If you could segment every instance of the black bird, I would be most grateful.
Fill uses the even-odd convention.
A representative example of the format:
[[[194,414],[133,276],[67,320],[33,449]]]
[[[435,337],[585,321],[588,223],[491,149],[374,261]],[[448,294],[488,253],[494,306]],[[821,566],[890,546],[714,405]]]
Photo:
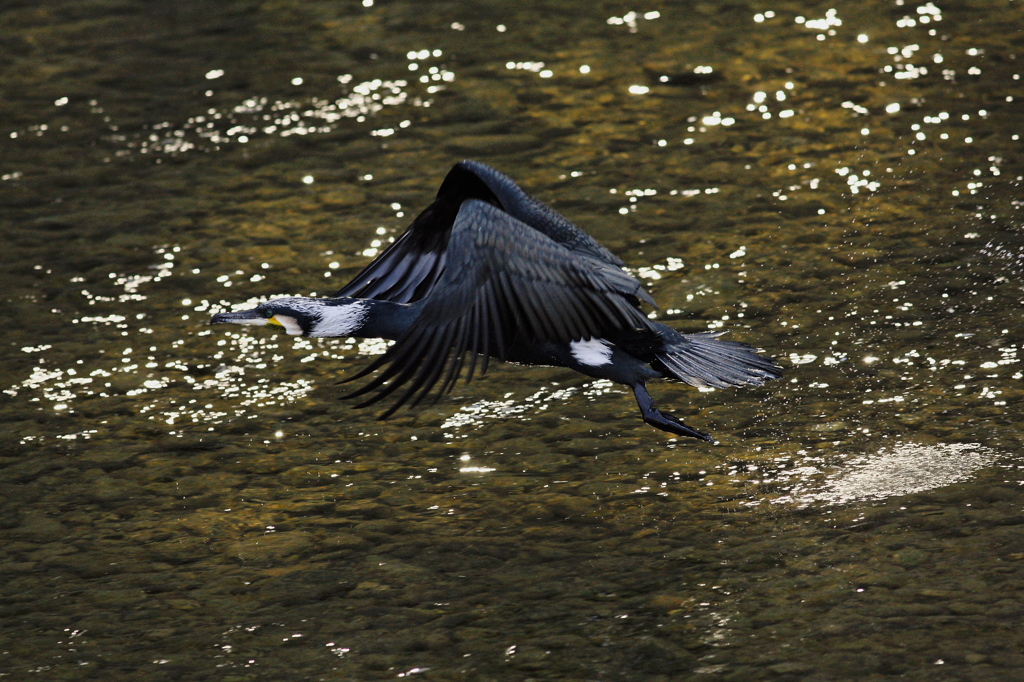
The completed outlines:
[[[647,317],[640,304],[655,302],[617,258],[566,218],[526,193],[507,176],[480,162],[464,161],[453,166],[434,199],[402,235],[331,298],[276,298],[249,310],[216,314],[210,322],[283,326],[288,334],[315,337],[355,337],[395,339],[391,349],[347,381],[385,369],[347,398],[374,393],[357,407],[368,406],[402,388],[402,393],[380,418],[386,418],[406,402],[417,405],[437,386],[434,400],[450,391],[465,365],[467,384],[477,370],[485,374],[490,357],[523,364],[567,367],[589,376],[625,384],[632,389],[646,423],[674,434],[715,442],[707,435],[656,409],[644,383],[655,378],[671,378],[699,387],[757,385],[782,375],[779,366],[746,344],[718,340],[719,333],[682,334]]]

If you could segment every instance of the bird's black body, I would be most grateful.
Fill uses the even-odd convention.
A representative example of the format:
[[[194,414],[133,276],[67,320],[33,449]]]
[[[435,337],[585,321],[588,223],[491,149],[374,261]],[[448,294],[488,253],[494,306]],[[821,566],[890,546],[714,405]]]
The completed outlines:
[[[710,437],[657,410],[643,384],[652,378],[672,378],[697,386],[721,387],[758,384],[781,375],[778,365],[745,344],[723,341],[711,333],[685,335],[650,319],[641,311],[641,303],[654,303],[638,281],[624,270],[620,260],[564,217],[522,191],[510,178],[483,164],[465,160],[455,165],[443,182],[435,201],[415,219],[409,229],[331,298],[277,298],[248,311],[215,314],[212,323],[280,324],[291,334],[313,336],[351,336],[394,339],[396,344],[352,379],[383,370],[349,397],[373,394],[358,406],[370,405],[402,388],[398,400],[381,416],[386,417],[408,401],[417,404],[436,387],[435,397],[447,393],[464,369],[467,382],[477,370],[485,373],[489,357],[525,364],[563,366],[596,378],[608,379],[632,387],[645,422],[672,433],[711,441]]]

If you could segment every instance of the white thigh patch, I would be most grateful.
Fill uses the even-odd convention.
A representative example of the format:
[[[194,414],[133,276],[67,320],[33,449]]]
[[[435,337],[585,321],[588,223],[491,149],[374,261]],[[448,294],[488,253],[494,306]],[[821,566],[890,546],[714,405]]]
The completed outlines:
[[[584,340],[574,341],[570,343],[570,350],[573,357],[582,364],[592,366],[598,366],[610,364],[613,351],[613,347],[611,343],[602,339],[592,338]]]

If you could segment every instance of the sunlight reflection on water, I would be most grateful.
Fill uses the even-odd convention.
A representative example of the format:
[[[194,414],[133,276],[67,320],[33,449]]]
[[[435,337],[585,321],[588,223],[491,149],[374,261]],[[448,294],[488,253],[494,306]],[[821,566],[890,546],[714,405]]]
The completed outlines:
[[[992,463],[998,455],[995,451],[977,444],[952,443],[927,445],[915,443],[900,442],[873,453],[852,457],[844,463],[843,470],[836,474],[821,468],[817,458],[809,458],[793,469],[786,471],[780,479],[796,480],[792,486],[782,485],[788,493],[769,501],[776,504],[794,504],[800,508],[816,504],[837,505],[869,500],[879,500],[931,490],[963,481],[982,468]]]
[[[477,430],[489,420],[502,419],[520,419],[525,415],[545,411],[552,404],[557,405],[570,396],[580,392],[590,400],[603,395],[625,392],[609,380],[597,380],[584,385],[561,388],[543,388],[521,400],[514,399],[512,393],[506,393],[505,400],[495,401],[479,401],[461,409],[450,417],[441,426],[446,439],[467,438],[469,433],[456,433],[461,430]]]

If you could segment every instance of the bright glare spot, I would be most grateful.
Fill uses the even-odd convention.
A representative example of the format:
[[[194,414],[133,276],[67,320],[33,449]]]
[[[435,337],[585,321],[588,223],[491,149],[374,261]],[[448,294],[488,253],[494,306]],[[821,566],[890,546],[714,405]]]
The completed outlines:
[[[795,365],[808,364],[816,360],[818,356],[811,354],[806,354],[802,355],[795,353],[790,353],[789,358],[791,362]]]
[[[822,19],[815,19],[809,20],[801,16],[796,17],[794,21],[799,24],[802,24],[811,29],[821,31],[827,31],[831,28],[841,26],[843,22],[838,18],[836,9],[830,9],[826,11],[826,17]]]
[[[205,78],[209,80],[216,79],[222,77],[225,73],[224,69],[216,69],[208,71],[205,75]]]
[[[628,88],[630,93],[636,95],[643,95],[649,93],[650,90],[649,87],[641,85],[632,85]]]
[[[553,71],[549,70],[543,70],[538,74],[542,78],[551,78],[553,75]]]
[[[857,37],[857,41],[860,43],[866,43],[869,41],[869,37],[865,34],[859,34]]]
[[[885,108],[886,113],[893,114],[899,112],[901,108],[899,103],[889,103]]]
[[[301,85],[303,82],[303,78],[299,77],[296,77],[291,80],[291,84],[295,86]]]
[[[313,184],[314,182],[314,177],[311,175],[307,175],[302,178],[302,182],[305,184]]]
[[[591,67],[588,65],[581,65],[579,68],[579,72],[583,74],[587,74],[591,72]]]
[[[63,106],[67,104],[69,100],[68,97],[61,97],[54,101],[54,105],[57,106]]]

